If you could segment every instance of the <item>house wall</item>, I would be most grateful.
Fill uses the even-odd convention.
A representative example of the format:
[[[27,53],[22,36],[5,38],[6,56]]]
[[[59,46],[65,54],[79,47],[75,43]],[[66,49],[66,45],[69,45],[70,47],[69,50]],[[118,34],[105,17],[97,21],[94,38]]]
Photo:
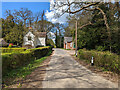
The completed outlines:
[[[64,42],[64,49],[75,49],[73,47],[74,43],[72,42],[68,42],[65,44]]]
[[[46,46],[45,39],[45,37],[40,37],[38,38],[40,42],[40,43],[37,44],[40,45]]]
[[[34,47],[34,40],[35,36],[31,33],[33,32],[28,32],[24,37],[24,41],[23,45],[32,45],[30,46]],[[28,36],[32,37],[31,38],[31,40],[28,40]]]
[[[64,49],[66,49],[66,45],[64,41]]]
[[[72,42],[68,42],[67,45],[67,49],[73,49],[73,46],[71,46]]]
[[[29,31],[24,37],[24,41],[23,46],[27,46],[31,45],[33,47],[37,47],[35,46],[41,45],[46,46],[45,37],[36,37],[33,33]],[[32,37],[31,38],[31,40],[28,40],[28,36]]]

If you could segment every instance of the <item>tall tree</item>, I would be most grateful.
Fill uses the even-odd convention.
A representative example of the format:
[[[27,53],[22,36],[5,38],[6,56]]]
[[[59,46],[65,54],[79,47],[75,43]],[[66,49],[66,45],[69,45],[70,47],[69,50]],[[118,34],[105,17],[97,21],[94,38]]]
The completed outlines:
[[[16,17],[18,19],[22,21],[23,21],[24,27],[25,29],[26,27],[27,19],[30,23],[32,16],[32,11],[27,9],[28,8],[21,8],[21,9],[17,11],[18,10],[14,10],[15,13],[14,14]]]

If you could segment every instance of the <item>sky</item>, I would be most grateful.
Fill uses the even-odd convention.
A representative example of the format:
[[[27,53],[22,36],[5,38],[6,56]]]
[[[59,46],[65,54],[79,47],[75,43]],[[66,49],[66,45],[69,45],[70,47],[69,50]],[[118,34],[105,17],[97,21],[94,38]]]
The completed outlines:
[[[38,12],[42,12],[44,9],[45,13],[46,11],[50,11],[50,3],[48,2],[2,2],[2,17],[5,18],[5,11],[8,10],[12,10],[13,12],[14,9],[19,10],[21,8],[27,8],[33,12],[33,14],[34,14]]]
[[[5,11],[8,10],[15,10],[13,9],[19,10],[21,8],[27,8],[33,12],[34,15],[36,12],[40,12],[44,10],[45,11],[45,15],[48,21],[52,22],[53,23],[58,23],[65,24],[67,20],[66,18],[68,15],[69,14],[64,14],[59,18],[55,19],[57,18],[54,18],[54,15],[56,12],[61,13],[62,9],[63,9],[63,10],[67,8],[66,6],[61,8],[60,10],[53,10],[56,8],[52,7],[54,8],[51,7],[53,3],[54,6],[54,0],[4,0],[0,0],[1,1],[2,1],[2,3],[0,2],[0,19],[1,17],[5,18]],[[1,13],[1,9],[2,7],[2,11]],[[69,0],[72,1],[74,0]]]
[[[62,23],[62,24],[66,22],[66,15],[63,15],[62,17],[55,19],[54,17],[54,13],[50,10],[51,4],[50,6],[52,0],[18,0],[20,1],[16,0],[2,0],[2,15],[1,13],[0,18],[3,17],[1,18],[6,18],[5,13],[6,10],[9,10],[14,11],[14,9],[19,10],[21,8],[27,8],[33,12],[33,14],[37,13],[38,12],[42,12],[44,9],[45,13],[45,16],[47,20],[53,23]],[[0,5],[1,7],[1,2]]]

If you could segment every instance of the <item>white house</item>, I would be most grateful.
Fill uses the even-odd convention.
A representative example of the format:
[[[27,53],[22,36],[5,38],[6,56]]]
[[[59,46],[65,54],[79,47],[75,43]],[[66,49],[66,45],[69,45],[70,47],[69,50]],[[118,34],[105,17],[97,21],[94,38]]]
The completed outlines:
[[[46,40],[46,32],[33,32],[29,30],[26,34],[25,34],[23,43],[23,47],[27,47],[34,48],[37,46],[46,46],[46,42],[45,44]]]
[[[49,39],[52,39],[55,45],[55,39],[56,37],[54,33],[53,32],[49,32],[47,35]]]
[[[0,38],[0,46],[7,46],[9,44],[6,42],[5,41],[3,38]]]

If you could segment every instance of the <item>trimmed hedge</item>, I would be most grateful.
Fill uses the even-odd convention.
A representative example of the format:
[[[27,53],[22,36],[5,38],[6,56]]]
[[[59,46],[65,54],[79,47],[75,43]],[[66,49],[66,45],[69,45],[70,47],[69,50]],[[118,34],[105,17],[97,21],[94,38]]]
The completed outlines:
[[[23,66],[27,64],[31,61],[38,59],[44,56],[51,50],[53,49],[50,47],[42,47],[40,48],[28,49],[28,50],[21,52],[17,53],[5,54],[2,55],[2,71],[3,75],[4,75],[12,69],[15,69],[21,66]]]
[[[91,62],[91,58],[93,55],[94,59],[94,62],[95,66],[102,67],[107,70],[117,73],[120,72],[120,67],[119,69],[120,61],[120,56],[113,53],[107,52],[109,51],[105,52],[98,51],[92,50],[88,51],[88,50],[81,49],[78,51],[78,55],[79,59],[81,59],[85,60],[90,63]]]
[[[26,48],[0,48],[0,51],[2,51],[2,53],[14,53],[21,52],[26,50]]]

